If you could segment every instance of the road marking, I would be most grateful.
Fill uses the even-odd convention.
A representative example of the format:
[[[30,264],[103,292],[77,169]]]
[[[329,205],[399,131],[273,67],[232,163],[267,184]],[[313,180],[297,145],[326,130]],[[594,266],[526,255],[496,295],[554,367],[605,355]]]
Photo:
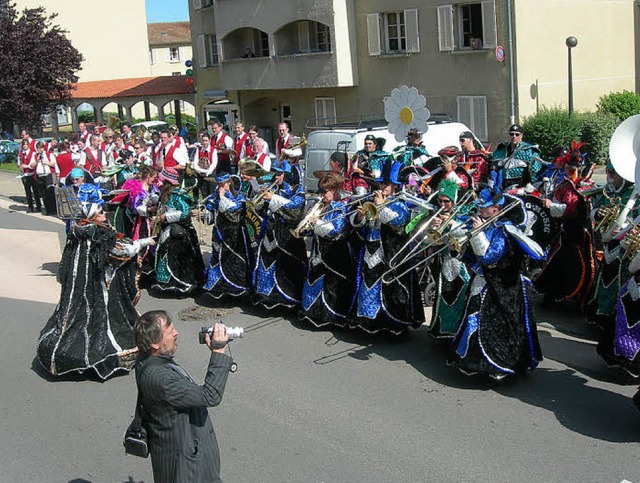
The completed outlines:
[[[0,283],[0,297],[47,303],[57,303],[60,295],[60,287],[56,279],[57,266],[61,257],[61,250],[58,233],[50,232],[23,230],[0,229],[0,238],[3,242],[3,249],[0,258],[0,273],[4,274],[2,283]]]

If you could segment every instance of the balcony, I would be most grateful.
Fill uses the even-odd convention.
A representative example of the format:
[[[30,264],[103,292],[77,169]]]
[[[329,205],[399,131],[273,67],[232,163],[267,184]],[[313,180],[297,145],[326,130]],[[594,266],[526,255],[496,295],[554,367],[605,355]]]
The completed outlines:
[[[266,0],[257,4],[243,0],[228,1],[222,0],[217,3],[216,30],[219,35],[222,54],[220,69],[222,87],[229,90],[264,89],[289,89],[325,87],[349,87],[357,85],[357,63],[355,53],[355,31],[348,26],[353,20],[352,0],[277,0]]]

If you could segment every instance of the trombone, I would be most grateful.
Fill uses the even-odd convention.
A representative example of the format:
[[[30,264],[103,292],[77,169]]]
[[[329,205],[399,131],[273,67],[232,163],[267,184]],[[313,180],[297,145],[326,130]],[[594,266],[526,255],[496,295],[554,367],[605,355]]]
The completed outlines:
[[[254,211],[256,211],[259,204],[263,201],[264,197],[267,192],[275,191],[274,189],[277,185],[277,180],[272,182],[266,189],[262,190],[256,195],[252,198],[247,200],[246,203],[247,206]]]
[[[383,283],[388,284],[399,280],[412,271],[426,264],[433,258],[451,246],[452,250],[459,252],[472,237],[483,231],[488,226],[494,222],[499,218],[520,204],[520,199],[512,202],[496,214],[482,221],[481,225],[468,231],[460,238],[455,236],[456,229],[451,231],[445,236],[441,238],[443,246],[437,250],[407,269],[400,273],[393,275],[396,271],[396,269],[407,261],[403,259],[403,263],[392,266],[386,271],[382,275],[381,279]],[[425,247],[425,249],[431,247],[434,243]]]

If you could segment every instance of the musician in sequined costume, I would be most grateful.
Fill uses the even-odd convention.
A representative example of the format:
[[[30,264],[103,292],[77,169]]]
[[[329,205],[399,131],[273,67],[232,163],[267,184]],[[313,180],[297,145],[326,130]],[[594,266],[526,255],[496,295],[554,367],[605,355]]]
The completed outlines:
[[[169,292],[181,295],[188,295],[201,285],[204,271],[204,265],[199,246],[197,234],[191,222],[191,205],[193,200],[178,187],[178,172],[172,168],[164,168],[158,176],[158,184],[160,188],[160,207],[154,218],[154,223],[160,227],[155,264],[155,283],[151,285],[152,290],[163,292]]]
[[[628,260],[622,260],[624,251],[621,246],[620,235],[612,233],[609,225],[602,225],[595,236],[600,235],[602,246],[602,257],[597,276],[594,293],[587,306],[587,313],[588,321],[596,324],[599,330],[598,353],[607,363],[615,364],[615,359],[613,346],[615,319],[616,303],[621,287],[621,277],[626,278]],[[617,174],[610,162],[606,165],[607,181],[602,194],[592,199],[592,207],[591,216],[594,226],[598,227],[607,209],[614,203],[620,207],[624,207],[634,191],[634,184],[627,181]]]
[[[355,270],[354,257],[347,239],[348,222],[345,215],[347,207],[340,199],[340,182],[333,176],[327,176],[319,180],[319,188],[323,198],[319,203],[321,212],[314,219],[310,220],[307,231],[312,234],[311,252],[307,274],[303,289],[302,298],[301,319],[309,321],[318,327],[330,324],[341,326],[346,326],[351,307],[355,285]]]
[[[265,203],[260,211],[263,221],[260,231],[260,240],[256,256],[256,264],[253,274],[253,285],[256,303],[268,308],[279,306],[292,308],[299,305],[301,301],[302,291],[307,269],[307,255],[304,240],[294,237],[289,230],[296,227],[302,216],[305,200],[299,168],[285,161],[281,163],[275,162],[271,169],[274,174],[275,187],[273,191],[266,191],[263,196]]]
[[[380,176],[383,163],[388,157],[389,153],[383,151],[383,147],[385,140],[382,138],[377,138],[372,134],[368,134],[364,140],[364,148],[356,152],[351,162],[350,168],[347,172],[345,177],[351,180],[355,194],[360,194],[368,192],[369,186],[365,178],[372,178]]]
[[[524,187],[530,184],[538,181],[539,174],[543,168],[543,164],[540,158],[540,152],[538,146],[523,141],[523,130],[521,126],[517,124],[512,124],[509,130],[509,141],[499,144],[493,154],[493,164],[495,169],[501,172],[502,184],[499,188],[506,190],[511,187]]]
[[[217,188],[207,200],[206,205],[209,223],[213,224],[211,257],[205,273],[204,291],[215,299],[225,296],[237,297],[249,293],[251,288],[251,273],[253,265],[250,242],[245,221],[245,197],[241,192],[237,192],[234,186],[232,177],[227,173],[220,172],[215,177]]]
[[[397,160],[402,162],[406,166],[423,166],[431,157],[422,143],[422,133],[414,128],[408,131],[406,145],[395,148],[392,153]]]
[[[446,249],[438,255],[432,267],[432,271],[436,279],[436,294],[429,331],[429,335],[436,338],[451,338],[455,335],[463,319],[467,298],[470,279],[470,274],[464,262],[458,254]],[[441,225],[448,222],[457,201],[458,193],[458,186],[453,180],[442,180],[435,196],[442,211],[431,221],[431,228],[436,229],[441,229]],[[461,221],[454,219],[449,222],[449,226],[445,233],[459,226]]]
[[[544,293],[546,301],[560,301],[573,298],[583,307],[590,293],[595,278],[595,254],[593,246],[592,229],[586,202],[574,184],[578,179],[578,169],[582,163],[580,151],[574,151],[565,165],[565,178],[554,191],[552,198],[545,200],[545,205],[550,211],[552,217],[563,220],[560,237],[551,248],[548,258],[534,284],[538,293]]]
[[[521,201],[490,189],[484,189],[479,194],[478,201],[479,217],[471,217],[472,227],[481,229],[467,242],[465,254],[472,274],[472,279],[464,319],[452,344],[454,352],[449,362],[467,375],[484,374],[498,380],[510,375],[518,375],[534,369],[542,359],[530,295],[531,283],[523,273],[523,264],[525,257],[539,258],[543,256],[542,248],[523,234],[522,229],[526,222],[526,213]],[[507,199],[510,209],[504,215],[482,228],[483,221],[507,209]],[[514,202],[520,205],[511,206]]]
[[[490,156],[482,147],[470,131],[463,131],[459,136],[460,147],[461,149],[456,160],[456,164],[464,168],[471,177],[473,181],[473,187],[478,190],[480,185],[486,183],[489,177],[489,161]]]
[[[61,286],[61,294],[57,307],[40,334],[37,349],[38,360],[46,370],[54,376],[91,371],[103,380],[117,373],[127,372],[131,369],[136,351],[132,328],[138,317],[135,305],[139,297],[136,256],[139,250],[154,243],[154,239],[148,238],[132,241],[117,236],[115,231],[107,224],[100,193],[94,185],[84,184],[77,195],[82,207],[80,218],[73,221],[67,239],[57,276]]]
[[[380,183],[380,190],[375,193],[374,202],[378,206],[376,219],[367,219],[363,208],[359,207],[349,220],[365,243],[358,260],[356,297],[352,317],[349,324],[351,328],[360,328],[372,334],[384,330],[398,335],[410,328],[418,328],[424,320],[424,313],[416,271],[409,271],[406,275],[391,283],[383,283],[382,279],[385,272],[389,271],[389,260],[408,239],[404,231],[405,226],[410,220],[409,208],[405,202],[395,198],[395,191],[401,184],[398,178],[402,162],[392,162],[389,157],[383,166],[382,176],[375,180]]]

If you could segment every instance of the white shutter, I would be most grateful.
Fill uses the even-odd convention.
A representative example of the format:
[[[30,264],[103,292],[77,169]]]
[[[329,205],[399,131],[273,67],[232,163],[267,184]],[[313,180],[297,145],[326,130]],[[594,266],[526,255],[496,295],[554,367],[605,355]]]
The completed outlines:
[[[196,10],[198,10],[202,8],[202,0],[192,0],[193,9]]]
[[[472,114],[471,112],[472,108],[471,101],[471,97],[467,96],[457,96],[457,107],[458,121],[466,125],[473,130]]]
[[[207,58],[207,54],[205,42],[205,35],[201,34],[197,36],[197,46],[199,65],[202,69],[203,68],[208,66]]]
[[[301,21],[297,23],[298,33],[298,52],[308,53],[311,49],[310,45],[309,26],[309,21]]]
[[[497,44],[496,19],[495,12],[495,5],[494,0],[487,0],[482,2],[483,39],[483,47],[488,48],[496,48]]]
[[[368,43],[369,55],[372,56],[381,55],[382,53],[381,47],[380,24],[379,13],[373,13],[371,14],[367,14],[367,21]]]
[[[179,47],[178,51],[179,59],[177,60],[182,61],[186,60],[187,56],[186,53],[186,48],[184,47]]]
[[[165,50],[164,48],[165,56],[165,62],[169,62],[171,61],[170,56],[170,48],[166,48]]]
[[[453,51],[455,47],[454,39],[453,18],[453,5],[443,5],[437,7],[438,27],[439,51]]]
[[[485,96],[477,96],[472,98],[473,124],[472,129],[479,140],[484,142],[488,141],[487,111],[487,100]]]
[[[419,34],[418,9],[410,9],[404,10],[406,42],[406,52],[411,53],[419,53],[420,51]]]

